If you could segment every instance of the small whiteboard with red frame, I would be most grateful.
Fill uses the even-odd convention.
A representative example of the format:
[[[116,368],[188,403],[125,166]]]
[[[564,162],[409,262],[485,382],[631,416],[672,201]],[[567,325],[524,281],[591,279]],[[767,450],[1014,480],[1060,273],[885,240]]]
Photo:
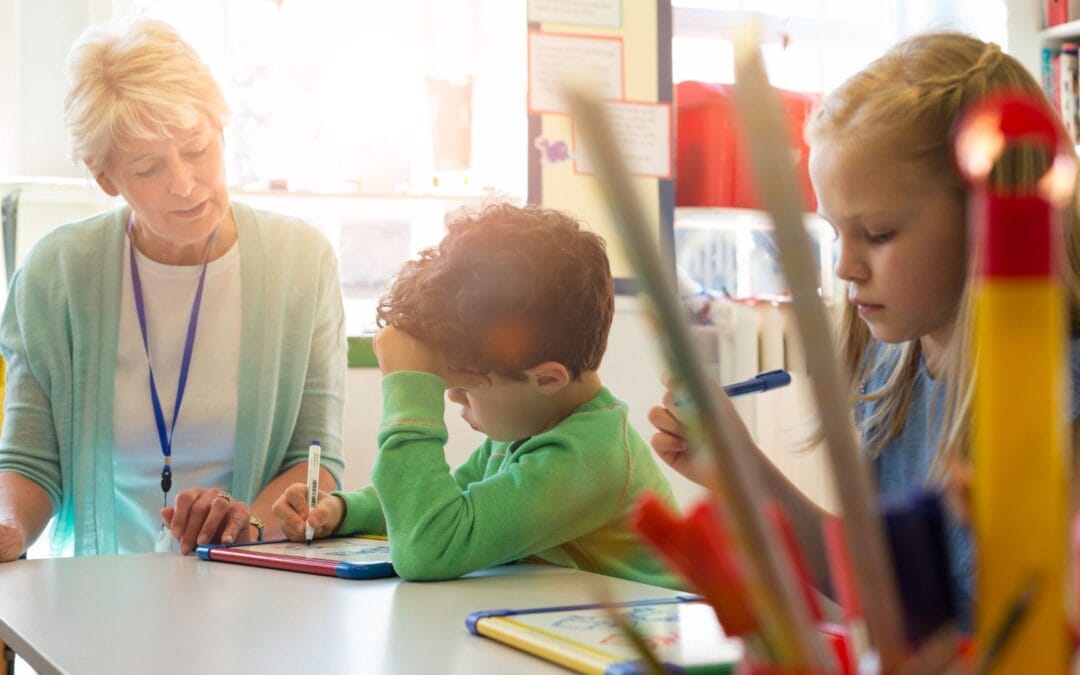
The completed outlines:
[[[301,542],[282,540],[227,545],[223,544],[200,546],[195,550],[198,557],[204,560],[226,562],[352,579],[370,579],[394,576],[395,572],[391,562],[389,541],[377,535],[358,536],[332,537],[313,541],[311,545]]]

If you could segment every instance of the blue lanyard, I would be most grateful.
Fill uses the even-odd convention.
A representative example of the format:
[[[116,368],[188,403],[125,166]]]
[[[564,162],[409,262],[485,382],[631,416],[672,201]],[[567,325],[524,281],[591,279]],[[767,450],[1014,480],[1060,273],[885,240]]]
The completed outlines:
[[[147,323],[140,276],[138,270],[132,231],[135,217],[131,214],[126,228],[129,238],[131,275],[135,304],[148,365],[150,390],[159,440],[164,459],[161,477],[161,488],[163,492],[163,503],[167,502],[167,494],[170,490],[172,481],[171,462],[171,444],[186,385],[197,327],[199,313],[210,251],[217,232],[216,226],[209,236],[203,264],[192,307],[188,325],[171,425],[167,431],[155,381],[149,349]]]

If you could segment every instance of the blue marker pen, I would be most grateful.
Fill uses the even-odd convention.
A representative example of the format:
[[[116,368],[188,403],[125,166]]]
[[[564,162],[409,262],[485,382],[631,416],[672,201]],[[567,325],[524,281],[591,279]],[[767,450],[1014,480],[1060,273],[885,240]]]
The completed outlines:
[[[783,369],[777,369],[760,373],[746,380],[724,385],[723,390],[731,398],[753,393],[761,392],[786,386],[791,383],[791,375]],[[675,404],[678,408],[686,403],[685,399],[680,397],[675,399]]]
[[[779,388],[790,384],[791,380],[790,374],[786,370],[779,369],[760,373],[747,380],[722,386],[725,392],[729,397],[734,397]]]

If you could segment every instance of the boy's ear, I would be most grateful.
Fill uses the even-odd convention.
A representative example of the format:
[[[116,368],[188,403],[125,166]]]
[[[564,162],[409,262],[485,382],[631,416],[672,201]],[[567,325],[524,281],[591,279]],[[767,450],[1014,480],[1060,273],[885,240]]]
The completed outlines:
[[[571,383],[572,379],[568,370],[563,364],[552,361],[539,363],[527,371],[531,380],[535,382],[540,392],[546,395],[551,395],[557,393]]]

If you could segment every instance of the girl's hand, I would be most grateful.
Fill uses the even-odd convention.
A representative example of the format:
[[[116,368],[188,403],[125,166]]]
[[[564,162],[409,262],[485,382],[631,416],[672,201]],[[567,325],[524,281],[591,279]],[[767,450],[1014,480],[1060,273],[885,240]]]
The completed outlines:
[[[314,538],[324,538],[334,533],[340,526],[345,514],[345,504],[340,498],[325,491],[319,490],[317,504],[314,509],[308,509],[307,488],[306,483],[294,483],[287,488],[273,504],[272,511],[281,521],[284,535],[292,541],[303,541],[306,536],[305,527],[309,524],[315,528]]]
[[[173,506],[162,508],[161,515],[172,535],[180,544],[180,552],[185,556],[191,554],[197,545],[216,543],[250,542],[250,511],[247,504],[234,498],[226,492],[216,488],[194,488],[178,493]]]
[[[945,480],[944,501],[952,516],[960,523],[966,525],[970,523],[971,517],[971,488],[972,474],[970,462],[963,459],[954,459],[949,462]]]
[[[660,406],[654,406],[648,412],[648,420],[657,430],[650,440],[650,444],[659,457],[676,471],[692,481],[705,486],[713,485],[715,480],[695,449],[691,446],[682,417],[683,412],[677,403],[670,375],[664,374],[662,381],[666,389]]]
[[[683,411],[677,403],[670,375],[665,374],[662,380],[666,389],[661,406],[654,406],[648,412],[648,420],[657,430],[650,440],[650,444],[659,457],[676,471],[692,481],[711,489],[718,489],[719,483],[712,459],[691,446],[682,417]],[[729,398],[717,382],[710,380],[721,424],[730,431],[729,436],[731,441],[754,452],[761,452]]]
[[[674,402],[674,393],[670,389],[665,392],[660,406],[653,406],[648,412],[648,421],[658,430],[650,439],[651,447],[663,461],[680,473],[696,482],[693,472],[693,451],[686,436],[686,430],[680,418],[680,412]]]

